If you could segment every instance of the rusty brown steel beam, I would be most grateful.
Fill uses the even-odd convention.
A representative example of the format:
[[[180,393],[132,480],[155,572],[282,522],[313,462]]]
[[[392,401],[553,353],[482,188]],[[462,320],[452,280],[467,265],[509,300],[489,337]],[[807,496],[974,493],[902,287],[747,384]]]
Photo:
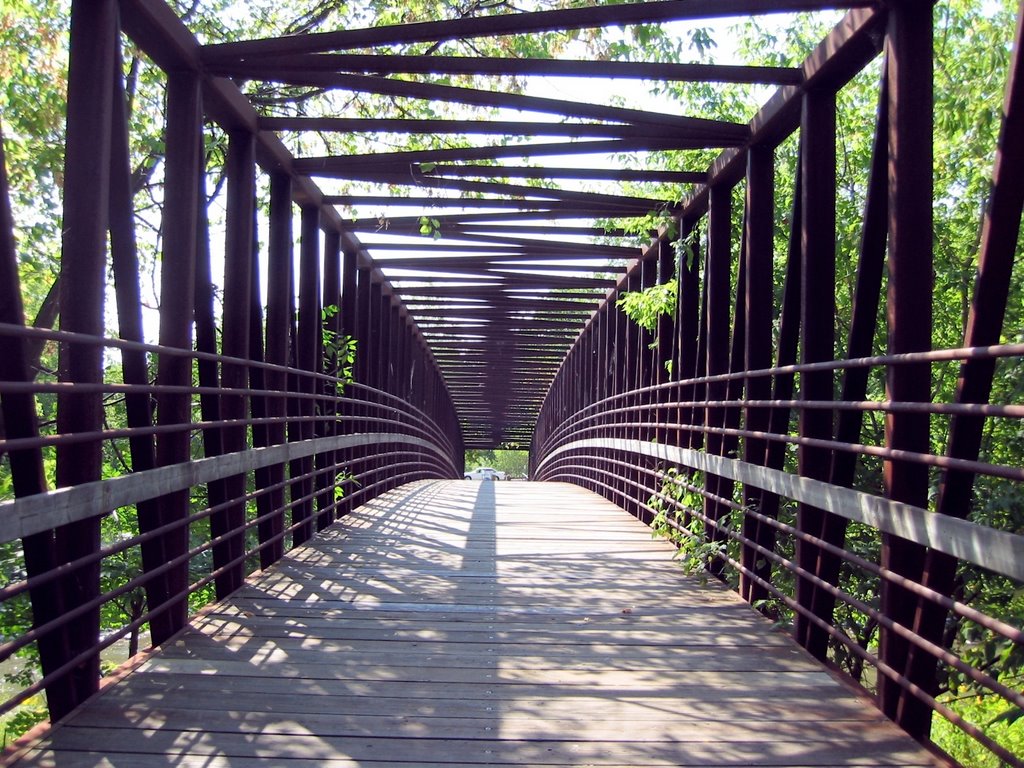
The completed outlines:
[[[259,117],[259,130],[290,132],[386,133],[434,135],[508,135],[582,138],[627,138],[644,135],[654,138],[669,138],[665,129],[645,128],[619,123],[582,122],[572,123],[533,121],[383,118],[303,117]]]
[[[113,96],[111,68],[116,50],[117,24],[115,3],[110,0],[88,3],[72,3],[68,81],[67,132],[64,172],[64,202],[60,286],[61,300],[60,329],[99,337],[103,331],[110,179]],[[67,487],[100,479],[103,449],[98,440],[57,447],[56,486]],[[57,397],[57,431],[62,434],[94,431],[100,428],[102,403],[100,395],[68,393]],[[102,349],[87,345],[62,345],[59,354],[59,380],[89,384],[103,380]],[[58,562],[69,562],[98,550],[100,546],[100,518],[96,517],[57,528],[54,541]],[[68,673],[70,699],[47,702],[54,720],[90,696],[98,688],[99,656],[96,651]],[[66,606],[88,603],[100,592],[99,562],[78,569],[60,580]],[[97,607],[67,624],[68,657],[59,661],[66,662],[87,652],[99,640],[100,612]]]
[[[672,207],[671,201],[646,201],[639,199],[632,203],[628,197],[617,201],[603,200],[588,201],[575,195],[547,195],[544,190],[537,190],[530,199],[515,198],[440,197],[360,194],[334,195],[325,196],[324,204],[347,207],[370,206],[416,207],[425,209],[450,208],[471,210],[494,209],[504,210],[575,211],[580,218],[597,214],[611,218],[622,215],[642,216],[653,210]]]
[[[748,157],[745,214],[745,280],[743,285],[746,315],[744,369],[748,371],[765,369],[771,366],[774,309],[773,294],[775,187],[774,153],[770,147],[757,146],[750,149]],[[751,573],[764,579],[770,579],[770,568],[753,547],[745,546],[741,552],[741,562]],[[771,379],[764,376],[751,376],[744,383],[745,399],[750,400],[767,400],[771,394]],[[744,416],[745,428],[752,431],[767,431],[770,421],[770,411],[765,408],[747,406]],[[765,461],[766,441],[748,438],[744,440],[743,457],[745,462],[763,465]],[[741,575],[739,592],[751,604],[767,597],[767,593],[751,576]],[[756,540],[759,523],[755,518],[744,514],[742,532],[748,539]],[[744,502],[746,507],[756,510],[760,501],[760,489],[744,487]]]
[[[462,165],[438,164],[428,171],[416,165],[415,172],[426,178],[439,177],[520,178],[544,179],[641,181],[689,184],[707,182],[707,172],[642,170],[618,168],[580,168],[545,166],[531,166],[466,164]],[[381,183],[403,182],[409,180],[409,172],[399,172],[395,170],[376,170],[369,168],[350,172],[351,180],[373,181]],[[619,138],[630,139],[644,134],[626,126],[629,130]],[[517,135],[546,135],[531,133],[528,125]],[[571,130],[576,124],[568,123],[553,124]]]
[[[889,352],[896,354],[931,350],[932,320],[932,225],[933,171],[932,142],[921,138],[931,136],[933,127],[933,12],[931,3],[914,0],[897,4],[890,10],[886,39],[889,105],[889,206],[887,315],[889,322]],[[879,680],[879,699],[881,710],[911,734],[921,739],[929,734],[932,712],[925,703],[889,680]],[[889,460],[882,465],[886,496],[897,501],[928,507],[928,468]],[[887,398],[899,402],[928,402],[931,398],[931,372],[928,363],[889,367],[886,385]],[[926,414],[889,414],[886,420],[886,446],[894,449],[927,453],[929,449],[929,420]],[[918,582],[922,578],[925,553],[923,547],[887,534],[882,539],[882,565]],[[916,601],[901,587],[888,583],[881,590],[881,610],[889,618],[906,626],[913,626]],[[880,637],[880,660],[902,669],[909,649],[906,640],[883,628]],[[912,682],[929,692],[934,691],[934,673]]]
[[[801,364],[807,364],[835,359],[836,197],[836,94],[832,89],[816,89],[805,94],[801,127],[801,211],[802,296],[801,301]],[[798,471],[801,476],[822,480],[828,480],[832,457],[829,451],[802,445],[798,451]],[[834,377],[831,371],[801,374],[800,400],[822,403],[834,399]],[[799,420],[799,435],[805,438],[828,440],[833,435],[832,411],[801,409]],[[795,628],[796,639],[816,658],[824,660],[827,649],[827,637],[801,613]],[[798,530],[819,533],[824,523],[825,512],[806,503],[798,505]],[[797,542],[796,562],[808,572],[813,573],[820,551],[806,542]],[[799,579],[796,588],[796,601],[813,612],[814,588],[807,580]],[[832,616],[818,616],[828,621]]]
[[[0,322],[19,327],[24,326],[25,320],[20,284],[19,267],[3,145],[2,126],[0,126]],[[9,450],[7,456],[15,498],[44,494],[48,489],[42,449],[38,447]],[[30,393],[5,392],[0,397],[6,441],[17,441],[39,438],[36,398]],[[25,339],[4,333],[0,335],[0,377],[5,381],[33,382],[34,377]],[[58,565],[53,532],[47,531],[23,537],[22,544],[26,574],[31,579],[51,572]],[[64,597],[56,581],[31,588],[29,593],[33,614],[33,628],[39,628],[57,619],[65,612]],[[37,643],[43,675],[50,674],[70,657],[65,629],[44,634]],[[49,700],[70,705],[74,698],[69,679],[60,679],[45,687]]]
[[[209,65],[210,71],[221,76],[246,79],[259,78],[273,72],[343,72],[382,75],[403,73],[410,74],[461,74],[502,76],[527,75],[667,81],[767,84],[798,84],[804,76],[799,68],[787,67],[684,63],[522,58],[503,57],[351,54],[293,54],[289,55],[268,55],[253,59],[222,60]]]
[[[310,157],[296,158],[291,165],[297,173],[321,177],[334,177],[347,179],[369,172],[390,171],[394,173],[408,172],[409,166],[426,163],[449,164],[459,162],[508,158],[519,158],[589,154],[608,154],[647,151],[665,151],[706,148],[706,142],[683,139],[674,140],[637,138],[629,139],[595,140],[548,143],[530,143],[477,146],[449,149],[432,149],[401,151],[363,155]]]
[[[254,135],[247,131],[230,134],[226,166],[227,180],[227,210],[222,328],[222,354],[239,359],[247,359],[250,347],[249,332],[251,316],[253,236],[256,192]],[[245,505],[240,499],[245,493],[246,475],[238,475],[223,479],[220,492],[216,494],[224,503],[234,501],[210,517],[211,537],[224,539],[213,547],[214,569],[224,569],[215,581],[217,596],[223,598],[242,585],[245,574],[244,562],[245,540],[243,527],[245,520]],[[248,412],[248,401],[244,396],[224,393],[220,397],[219,417],[228,421],[244,419]],[[226,363],[221,366],[221,388],[243,390],[247,384],[249,371],[242,364]],[[245,426],[222,428],[219,449],[225,453],[245,450],[249,441]]]
[[[708,248],[705,277],[706,319],[704,323],[706,338],[705,352],[706,372],[709,377],[729,372],[729,340],[731,240],[731,187],[711,186],[711,204],[708,216]],[[703,422],[715,428],[724,424],[725,412],[721,406],[707,405]],[[704,497],[704,515],[716,522],[727,512],[725,506],[712,498]],[[707,400],[713,402],[726,400],[727,383],[713,380],[707,386]],[[709,454],[722,455],[725,445],[722,434],[712,432],[707,436],[706,449]],[[704,480],[707,493],[719,496],[719,485],[725,480],[709,473]],[[703,537],[710,539],[717,529],[704,531]]]
[[[165,229],[161,292],[165,296],[189,296],[193,290],[196,259],[196,237],[199,205],[200,155],[202,141],[201,89],[197,77],[187,73],[173,73],[168,76],[167,140],[164,216]],[[150,611],[170,602],[174,605],[150,622],[154,643],[161,644],[184,625],[187,609],[185,594],[188,583],[187,562],[147,585]],[[159,337],[161,346],[191,349],[192,313],[187,302],[162,302]],[[157,425],[187,424],[191,422],[191,402],[188,396],[166,394],[157,398]],[[157,464],[163,466],[187,462],[190,457],[189,433],[157,436]],[[178,492],[162,498],[159,503],[159,519],[148,524],[140,518],[140,531],[181,520],[188,515],[188,492]],[[192,381],[190,359],[160,356],[156,378],[159,384],[186,386]],[[155,556],[166,562],[178,557],[188,550],[188,531],[183,527],[161,537]]]
[[[778,0],[768,5],[758,0],[668,0],[668,1],[496,15],[307,34],[301,36],[244,41],[205,46],[201,55],[206,63],[244,59],[256,56],[323,52],[375,46],[389,46],[418,42],[435,42],[546,31],[584,29],[615,25],[654,23],[675,20],[689,20],[816,10],[827,8],[866,5],[863,1],[825,3],[820,0]]]
[[[473,230],[486,231],[488,225],[503,222],[554,222],[559,220],[585,218],[585,212],[580,209],[569,209],[561,211],[552,210],[504,213],[498,212],[492,213],[441,214],[430,217],[440,222],[442,234]],[[350,219],[346,225],[351,232],[368,232],[376,234],[383,232],[405,236],[422,237],[420,230],[422,225],[420,216],[403,216],[382,219],[378,217]],[[624,215],[617,218],[637,218],[637,215]],[[528,233],[533,230],[524,227],[523,232]]]
[[[273,70],[258,79],[279,84],[342,90],[357,93],[368,93],[449,103],[517,110],[556,115],[560,117],[580,118],[625,123],[634,125],[673,128],[680,139],[703,143],[703,146],[718,147],[736,146],[749,136],[749,128],[742,124],[719,120],[671,115],[613,106],[526,95],[505,91],[495,91],[375,76],[316,72],[297,73]]]
[[[873,349],[884,268],[888,221],[887,187],[888,139],[888,106],[887,73],[884,66],[864,211],[862,232],[846,354],[847,358],[868,357]],[[852,487],[855,480],[857,458],[855,454],[839,451],[833,453],[828,482],[841,487]],[[843,373],[840,400],[860,400],[866,398],[870,368],[847,368]],[[848,443],[859,442],[863,415],[855,411],[841,410],[836,418],[835,441]],[[808,531],[826,544],[840,547],[844,545],[847,523],[846,519],[834,514],[824,514],[820,531]],[[838,585],[842,560],[823,546],[819,551],[814,571],[815,575],[829,584]],[[833,616],[835,597],[827,590],[816,587],[812,601],[812,609],[817,616]]]
[[[988,205],[984,209],[978,265],[978,273],[964,335],[964,345],[991,346],[1000,344],[1024,205],[1024,13],[1022,6],[1018,13],[1012,58],[1009,70]],[[970,509],[974,475],[966,471],[946,470],[940,479],[936,513],[964,519]],[[961,365],[954,402],[960,404],[989,403],[995,367],[995,361],[969,360]],[[978,459],[985,420],[975,416],[957,415],[951,421],[946,452],[947,457],[970,460]],[[953,596],[957,572],[955,559],[931,549],[926,556],[922,579],[923,585],[945,596]],[[948,608],[919,597],[913,627],[914,632],[934,642],[940,642],[945,630]],[[911,648],[905,671],[910,679],[927,680],[934,676],[934,657]]]
[[[251,270],[250,283],[249,357],[255,363],[248,371],[248,386],[253,392],[250,398],[250,413],[253,421],[268,418],[268,398],[261,393],[266,391],[265,346],[264,309],[261,288],[260,253],[257,212],[255,204],[253,208],[252,232],[253,246],[250,257]],[[275,562],[277,540],[273,539],[272,521],[280,516],[280,507],[272,505],[273,497],[268,493],[258,493],[255,501],[257,520],[257,532],[260,568],[265,569]],[[269,445],[270,424],[254,424],[252,428],[252,447]],[[267,466],[254,469],[254,488],[265,489],[272,487],[272,475]]]
[[[265,354],[266,362],[280,366],[287,365],[291,357],[291,343],[290,298],[294,290],[293,266],[292,205],[292,180],[286,173],[272,173],[270,179],[268,254],[268,285]],[[276,464],[266,468],[266,476],[257,474],[257,487],[270,487],[274,489],[268,492],[268,503],[279,513],[268,519],[258,530],[262,540],[272,542],[260,555],[270,562],[277,562],[284,554],[284,540],[280,536],[285,528],[284,510],[286,493],[280,486],[285,477],[285,464]],[[267,397],[266,410],[268,416],[279,418],[286,416],[287,406],[283,397]],[[279,371],[266,371],[265,382],[269,389],[284,392],[287,388],[287,377]],[[267,444],[275,445],[286,441],[286,426],[282,423],[269,425],[266,436]]]
[[[448,259],[439,258],[425,264],[421,263],[421,258],[377,260],[382,270],[398,269],[417,273],[410,276],[391,276],[392,281],[419,279],[418,274],[430,274],[427,270],[444,273],[465,274],[500,275],[508,273],[516,274],[557,273],[602,273],[617,273],[624,268],[608,265],[577,264],[573,265],[547,264],[524,260],[509,261],[504,259],[484,260],[458,258]]]
[[[514,198],[540,198],[548,200],[573,201],[591,206],[638,206],[648,210],[661,210],[676,205],[675,201],[670,200],[623,195],[585,192],[546,187],[517,185],[500,182],[446,178],[436,174],[424,174],[418,170],[407,175],[405,179],[389,179],[389,185],[444,189],[477,194],[507,195]],[[427,204],[435,205],[446,202],[446,198],[426,198]],[[338,202],[336,196],[325,196],[325,203],[334,204]],[[482,198],[463,198],[462,202],[466,204]],[[403,200],[399,195],[388,195],[383,198]]]

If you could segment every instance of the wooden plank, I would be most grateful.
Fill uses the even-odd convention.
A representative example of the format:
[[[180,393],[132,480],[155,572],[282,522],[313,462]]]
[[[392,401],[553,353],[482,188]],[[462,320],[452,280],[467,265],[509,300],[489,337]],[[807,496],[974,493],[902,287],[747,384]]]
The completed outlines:
[[[933,765],[924,752],[760,616],[724,587],[687,578],[672,561],[672,546],[651,539],[647,527],[594,495],[567,484],[437,482],[405,485],[357,509],[196,618],[191,626],[30,747],[18,766],[142,766],[171,761],[176,765],[381,766],[586,765],[604,766],[771,765]]]
[[[500,731],[503,737],[516,739],[543,738],[571,732],[577,740],[594,741],[605,737],[608,729],[624,722],[605,718],[597,719],[566,713],[555,719],[540,721],[521,717],[502,723],[496,715],[488,718],[445,717],[415,718],[388,716],[306,714],[301,725],[264,712],[161,707],[156,713],[144,706],[128,706],[129,719],[120,706],[93,706],[87,714],[79,719],[79,726],[124,728],[138,723],[143,727],[157,728],[166,725],[181,731],[225,731],[236,729],[244,733],[277,734],[299,734],[309,725],[316,733],[331,736],[371,736],[383,730],[398,737],[419,738],[429,732],[434,738],[471,739],[482,730]],[[687,720],[693,741],[707,741],[723,733],[731,741],[756,741],[764,738],[763,723],[757,720],[741,721],[723,724],[714,720]],[[772,727],[781,738],[796,738],[811,728],[834,738],[845,738],[849,720],[827,721],[815,720],[794,722],[776,721]],[[671,737],[665,726],[675,720],[673,713],[652,712],[648,717],[637,713],[636,719],[625,721],[632,734],[645,741],[665,741]],[[864,724],[864,731],[869,737],[873,734],[884,736],[886,729]]]
[[[101,766],[109,768],[152,768],[153,756],[146,754],[119,753],[113,761],[102,753],[83,752],[79,753],[62,753],[58,768],[79,768],[83,766]],[[316,759],[269,759],[253,758],[246,761],[247,765],[295,768],[365,768],[366,763],[346,758]],[[222,755],[194,757],[185,755],[175,760],[175,768],[235,768],[238,764],[234,758]],[[416,762],[417,768],[475,768],[480,764]],[[374,761],[373,768],[408,768],[409,762]],[[51,752],[39,752],[40,765],[55,766]],[[639,764],[634,763],[628,766],[608,764],[602,768],[638,768]],[[526,768],[533,768],[533,764],[521,764]]]
[[[391,761],[417,765],[427,762],[443,763],[454,758],[468,765],[508,764],[585,765],[604,766],[611,764],[664,766],[740,765],[785,766],[801,765],[810,766],[830,765],[848,755],[845,765],[904,765],[921,751],[891,729],[889,738],[862,740],[850,737],[828,743],[806,738],[789,741],[767,738],[769,734],[763,734],[764,741],[730,742],[728,751],[715,741],[684,742],[685,732],[671,742],[618,741],[586,742],[570,739],[528,740],[490,738],[458,739],[364,737],[351,739],[304,732],[298,735],[178,732],[168,729],[136,729],[150,754],[162,754],[174,759],[183,754],[208,756],[221,755],[239,759],[326,759],[343,757],[360,761]],[[54,747],[70,750],[101,750],[109,755],[129,750],[124,732],[111,729],[64,728],[54,740]]]
[[[393,699],[366,697],[337,697],[289,690],[270,698],[251,697],[243,703],[247,711],[271,713],[279,716],[296,716],[327,712],[337,715],[424,718],[446,717],[472,719],[500,717],[502,722],[535,718],[540,715],[557,719],[584,715],[589,718],[610,720],[665,719],[681,724],[695,720],[722,719],[721,701],[698,698],[674,701],[652,696],[606,697],[579,695],[568,698],[553,697],[479,700],[462,699],[446,700],[442,709],[430,698],[405,697]],[[768,724],[781,720],[805,721],[836,720],[881,722],[878,711],[853,698],[823,699],[817,696],[803,696],[780,700],[736,697],[730,702],[740,714],[738,721],[758,720]],[[228,712],[241,704],[233,692],[218,701],[211,680],[190,681],[190,690],[146,680],[113,690],[102,700],[123,711],[133,710],[144,712],[157,707],[180,708],[197,706],[196,693],[203,695],[202,708],[223,702]]]
[[[390,641],[382,651],[371,643],[355,651],[350,643],[316,638],[276,638],[271,649],[261,656],[262,663],[278,663],[288,661],[303,665],[328,665],[345,674],[367,670],[375,665],[391,670],[397,668],[430,668],[443,665],[447,669],[494,669],[496,654],[500,654],[501,671],[510,671],[557,669],[575,671],[594,670],[594,662],[582,658],[575,647],[556,647],[538,652],[531,648],[497,645],[474,651],[467,651],[465,646],[412,644],[405,650],[392,649]],[[617,670],[641,671],[660,670],[670,663],[673,670],[712,671],[727,669],[749,672],[783,672],[806,667],[804,658],[784,644],[769,647],[747,646],[729,648],[709,647],[617,647],[608,667]],[[186,648],[172,647],[163,651],[166,658],[194,656],[206,659],[237,659],[250,638],[217,637],[206,641],[192,640]]]

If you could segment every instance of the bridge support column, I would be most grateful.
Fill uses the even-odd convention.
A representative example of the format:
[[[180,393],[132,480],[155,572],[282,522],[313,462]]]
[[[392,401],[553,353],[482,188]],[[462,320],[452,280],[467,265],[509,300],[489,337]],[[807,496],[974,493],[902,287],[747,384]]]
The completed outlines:
[[[191,296],[193,291],[197,248],[202,170],[202,116],[199,78],[192,73],[168,74],[166,166],[164,205],[164,248],[161,275],[161,295],[167,297]],[[158,520],[139,519],[140,534],[161,525],[178,523],[179,527],[142,547],[143,567],[148,572],[165,563],[184,557],[189,547],[189,530],[185,520],[189,514],[189,493],[183,490],[160,498]],[[153,643],[158,646],[185,625],[187,612],[188,562],[184,559],[147,584],[150,611],[165,606],[164,611],[150,621]],[[168,300],[161,304],[159,341],[162,346],[192,349],[193,303]],[[190,394],[164,393],[157,396],[157,426],[188,425],[192,419]],[[157,436],[157,465],[166,466],[188,462],[190,458],[190,435],[187,429]],[[192,362],[190,358],[160,355],[156,383],[163,386],[190,387],[192,382]]]
[[[729,367],[731,237],[732,187],[717,185],[711,187],[708,218],[709,238],[707,265],[705,274],[706,324],[706,374],[711,377],[728,373]],[[725,536],[715,527],[728,513],[728,507],[719,500],[725,488],[731,493],[731,482],[726,486],[722,477],[708,474],[704,482],[708,496],[704,500],[704,514],[709,521],[703,535],[707,541],[725,541]],[[719,430],[725,425],[726,409],[718,404],[727,399],[728,385],[723,381],[712,381],[706,387],[707,408],[704,422],[709,429]],[[706,437],[706,449],[709,454],[723,456],[726,443],[720,431],[709,432]],[[721,573],[721,562],[715,559],[708,564],[713,573]]]
[[[224,290],[224,309],[222,321],[222,352],[224,356],[245,359],[249,352],[250,301],[252,296],[253,220],[255,213],[255,139],[249,131],[230,134],[227,163],[227,237],[225,251]],[[215,580],[217,597],[223,598],[242,585],[245,571],[245,503],[241,500],[246,488],[246,475],[237,475],[209,485],[210,506],[228,505],[211,515],[210,524],[212,537],[227,537],[213,547],[214,569],[220,572]],[[243,395],[223,393],[219,399],[218,418],[226,420],[244,420],[247,415],[247,398]],[[243,426],[226,426],[220,429],[218,452],[227,453],[244,451],[247,444],[247,429]],[[247,386],[248,371],[244,365],[226,362],[221,365],[221,388],[241,390]]]
[[[767,369],[771,366],[773,309],[774,189],[774,153],[770,147],[756,146],[749,150],[747,169],[746,227],[744,256],[746,265],[743,289],[745,305],[745,335],[744,366],[746,371]],[[750,546],[743,546],[740,563],[755,576],[770,582],[771,568],[769,561]],[[771,379],[765,376],[748,376],[745,381],[746,399],[750,401],[765,401],[771,399]],[[770,409],[762,406],[746,406],[745,429],[765,433],[769,427]],[[761,465],[765,463],[767,444],[763,439],[748,437],[744,440],[743,461]],[[767,590],[745,573],[740,574],[740,593],[750,604],[767,597]],[[758,536],[759,521],[745,514],[741,531],[746,538],[763,545]],[[761,490],[748,486],[744,492],[744,504],[749,510],[760,511]]]
[[[265,356],[268,364],[287,366],[290,358],[291,296],[293,291],[292,186],[290,177],[282,172],[270,175],[270,198],[268,256],[268,288]],[[262,495],[256,505],[259,510],[278,510],[274,516],[260,523],[258,527],[259,541],[267,544],[260,552],[261,567],[265,568],[282,557],[284,550],[285,464],[277,464],[256,472],[256,488],[272,488]],[[286,425],[282,422],[270,422],[264,432],[254,431],[254,445],[276,445],[286,441]],[[262,408],[270,419],[283,419],[287,414],[286,398],[268,395]],[[286,391],[288,384],[285,374],[268,369],[264,376],[266,388],[272,391]]]
[[[339,231],[329,228],[324,235],[324,267],[322,301],[323,313],[322,326],[322,336],[330,336],[330,344],[335,345],[341,338],[341,236]],[[338,515],[334,492],[337,465],[340,458],[340,451],[329,451],[316,456],[317,481],[316,486],[317,530],[324,530]],[[324,395],[320,401],[320,414],[328,419],[318,424],[316,431],[317,436],[333,437],[339,435],[338,405],[335,399],[338,395],[337,388],[327,380],[316,383],[317,391]],[[337,377],[339,373],[339,362],[336,345],[331,349],[324,347],[321,352],[323,373]]]
[[[931,348],[932,316],[932,151],[933,103],[932,66],[932,3],[927,0],[904,0],[891,7],[886,38],[889,102],[889,273],[887,307],[890,355],[926,351]],[[880,675],[879,694],[881,710],[918,739],[930,733],[931,709],[892,679]],[[928,507],[928,468],[924,465],[888,459],[882,471],[887,496],[891,499],[922,507]],[[889,413],[886,420],[886,447],[890,450],[929,453],[929,416],[909,413]],[[887,380],[887,399],[898,402],[926,402],[930,400],[930,364],[890,365]],[[925,552],[922,546],[883,533],[881,565],[918,582],[922,576]],[[916,599],[906,590],[886,580],[881,589],[881,610],[885,616],[906,627],[913,627]],[[902,672],[909,650],[908,641],[883,628],[880,635],[879,661]],[[907,681],[929,692],[934,691],[934,678]]]
[[[830,89],[809,91],[804,97],[801,127],[802,158],[801,249],[802,266],[801,315],[801,364],[835,360],[835,256],[836,216],[835,210],[836,160],[835,136],[836,116],[835,92]],[[801,372],[799,400],[803,403],[820,405],[834,399],[832,370]],[[815,440],[832,440],[833,411],[819,407],[809,408],[803,405],[799,418],[799,437]],[[800,444],[798,451],[798,472],[804,477],[828,481],[831,461],[830,450]],[[827,635],[803,614],[797,614],[795,637],[815,658],[824,659],[827,648]],[[797,530],[818,535],[826,512],[806,503],[799,503],[797,515]],[[813,574],[820,552],[818,547],[798,539],[796,543],[796,562],[802,568]],[[814,603],[815,587],[811,581],[797,577],[796,602],[816,615]],[[819,618],[831,620],[830,614]]]

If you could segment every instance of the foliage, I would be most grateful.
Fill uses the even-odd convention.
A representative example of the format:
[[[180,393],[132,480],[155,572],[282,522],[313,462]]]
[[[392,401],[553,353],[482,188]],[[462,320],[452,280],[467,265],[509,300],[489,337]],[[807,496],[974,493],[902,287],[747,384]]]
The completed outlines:
[[[527,476],[529,455],[527,451],[503,449],[483,450],[470,449],[465,452],[465,465],[467,470],[482,466],[489,466],[506,473],[510,478]]]
[[[46,720],[49,716],[44,697],[40,693],[30,698],[15,710],[0,719],[0,749],[5,748],[13,741],[38,724]]]
[[[349,466],[335,473],[334,484],[333,499],[335,503],[340,502],[346,495],[350,488],[356,489],[362,486],[354,473]]]
[[[1002,699],[994,695],[985,695],[969,685],[964,685],[940,697],[940,701],[953,709],[970,722],[983,726],[986,734],[998,742],[1014,755],[1024,755],[1024,718],[1019,717],[1019,709],[1008,715]],[[935,718],[931,737],[935,744],[945,751],[960,764],[972,768],[1000,768],[1004,763],[991,753],[979,746],[975,740],[966,736],[956,726],[941,718]],[[1009,687],[1020,691],[1024,676],[1016,675],[1001,681]]]
[[[436,240],[442,238],[441,223],[437,218],[424,216],[420,218],[419,234],[430,237]]]
[[[722,541],[711,541],[702,514],[704,497],[700,490],[701,472],[682,473],[672,466],[663,473],[660,491],[649,498],[648,506],[656,512],[651,524],[652,538],[665,538],[676,546],[677,550],[675,555],[688,575],[697,575],[706,580],[708,565],[725,552],[727,545]],[[719,525],[728,525],[729,521],[719,521]]]
[[[626,315],[630,319],[649,332],[653,333],[657,330],[659,318],[663,316],[673,316],[676,308],[677,292],[677,281],[673,279],[666,282],[655,285],[643,290],[626,292],[617,299],[616,304]],[[651,348],[658,346],[656,340]]]
[[[322,344],[324,363],[324,370],[331,373],[339,379],[338,389],[339,393],[343,390],[344,384],[352,382],[354,378],[354,370],[358,340],[348,334],[340,334],[329,327],[329,321],[338,314],[339,308],[335,305],[327,305],[321,310],[322,326]]]
[[[21,278],[26,312],[30,318],[35,316],[53,280],[60,251],[60,187],[62,182],[67,66],[65,22],[68,4],[66,0],[6,0],[0,8],[0,113],[3,123],[3,138],[21,265]]]

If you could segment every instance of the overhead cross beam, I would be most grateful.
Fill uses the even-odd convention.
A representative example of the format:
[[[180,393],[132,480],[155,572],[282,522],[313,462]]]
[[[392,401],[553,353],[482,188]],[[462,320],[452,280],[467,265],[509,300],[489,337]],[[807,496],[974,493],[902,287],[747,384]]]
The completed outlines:
[[[616,25],[643,24],[819,10],[823,8],[849,8],[870,5],[866,0],[849,0],[827,3],[816,0],[776,0],[770,4],[760,0],[664,0],[660,2],[624,4],[546,11],[494,15],[327,32],[205,46],[201,54],[206,65],[268,55],[313,53],[424,42],[433,43],[465,39],[556,31],[567,31]]]
[[[573,77],[640,79],[667,81],[776,84],[798,84],[803,77],[799,68],[679,63],[545,59],[498,57],[399,55],[384,56],[363,54],[294,54],[215,62],[210,65],[211,72],[225,77],[263,79],[285,73],[298,76],[308,73],[334,72],[385,75],[402,73],[413,74],[448,74],[501,76],[530,75]]]

